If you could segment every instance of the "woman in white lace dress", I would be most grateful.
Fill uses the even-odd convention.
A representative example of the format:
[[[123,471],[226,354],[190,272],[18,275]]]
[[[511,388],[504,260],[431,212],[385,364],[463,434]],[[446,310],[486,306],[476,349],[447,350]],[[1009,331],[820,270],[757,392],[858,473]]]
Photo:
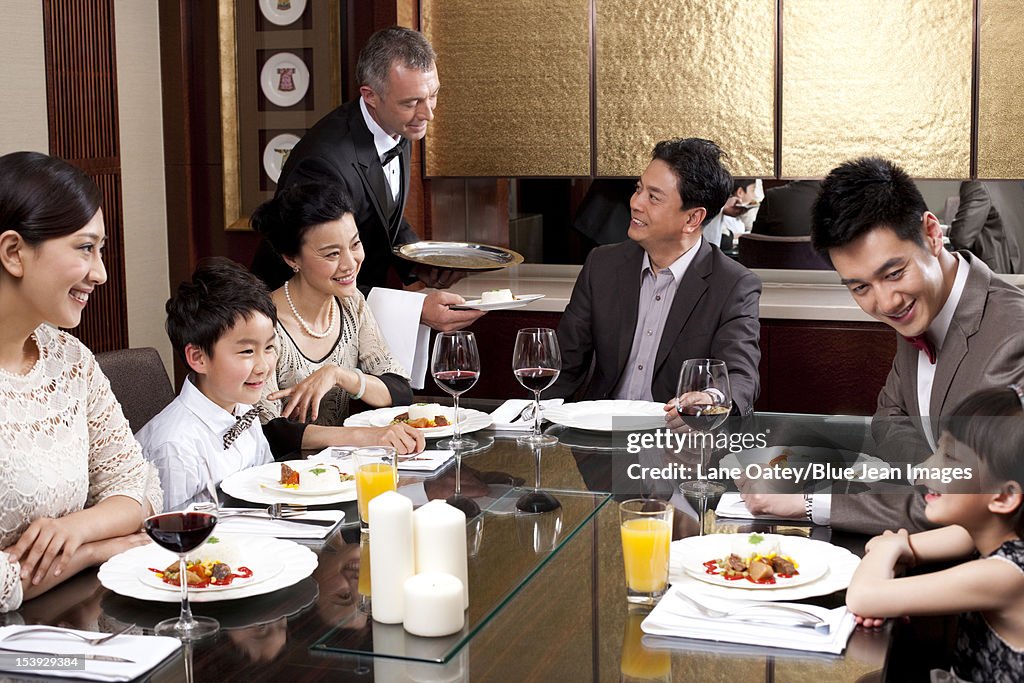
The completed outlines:
[[[293,276],[271,295],[279,312],[277,326],[279,354],[276,376],[267,383],[265,405],[272,413],[326,425],[340,425],[348,415],[350,399],[358,399],[373,407],[408,404],[413,397],[407,373],[392,355],[355,280],[364,256],[349,197],[341,185],[329,183],[313,183],[291,186],[256,210],[252,223],[293,271]]]
[[[31,152],[18,152],[0,157],[0,497],[0,611],[10,611],[88,566],[99,564],[118,552],[145,542],[144,534],[137,533],[145,516],[159,510],[163,499],[157,479],[144,459],[109,385],[90,351],[74,337],[57,329],[77,327],[92,290],[107,279],[101,256],[105,233],[99,190],[88,177],[62,160]]]

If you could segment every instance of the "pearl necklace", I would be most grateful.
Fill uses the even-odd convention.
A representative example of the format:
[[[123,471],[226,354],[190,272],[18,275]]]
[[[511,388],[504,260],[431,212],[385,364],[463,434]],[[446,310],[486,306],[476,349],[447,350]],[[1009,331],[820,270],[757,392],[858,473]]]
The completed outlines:
[[[329,312],[329,319],[327,329],[321,333],[315,332],[307,322],[300,316],[290,295],[288,280],[284,284],[284,292],[286,299],[295,318],[305,332],[312,337],[320,339],[324,338],[331,334],[334,328],[335,320],[334,312],[335,308],[334,304],[332,300]]]

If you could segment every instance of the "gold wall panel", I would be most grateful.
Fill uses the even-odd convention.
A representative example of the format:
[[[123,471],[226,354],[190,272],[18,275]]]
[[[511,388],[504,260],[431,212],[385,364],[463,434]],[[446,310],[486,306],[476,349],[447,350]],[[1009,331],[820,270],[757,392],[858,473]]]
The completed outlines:
[[[589,66],[590,0],[421,0],[421,28],[437,51],[441,87],[435,119],[426,138],[426,174],[430,176],[585,176],[590,174],[590,89]]]
[[[959,178],[969,176],[971,135],[972,0],[784,0],[782,30],[782,177],[819,177],[847,159],[865,155],[879,155],[894,160],[917,178]]]
[[[1024,178],[1024,54],[1024,33],[1021,29],[1021,0],[981,0],[980,42],[977,176],[984,178]]]
[[[702,137],[716,141],[729,155],[729,169],[737,176],[774,176],[774,117],[776,1],[772,0],[686,0],[646,0],[642,2],[615,0],[596,0],[597,83],[596,114],[597,175],[610,176],[635,176],[646,167],[655,142],[671,137]]]

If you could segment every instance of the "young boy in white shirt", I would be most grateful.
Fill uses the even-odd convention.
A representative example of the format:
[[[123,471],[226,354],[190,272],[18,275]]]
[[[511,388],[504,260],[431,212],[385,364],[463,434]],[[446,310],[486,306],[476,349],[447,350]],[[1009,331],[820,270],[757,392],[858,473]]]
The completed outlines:
[[[175,350],[191,370],[178,396],[135,435],[146,458],[156,465],[165,494],[164,508],[169,510],[185,508],[200,492],[215,486],[232,473],[274,461],[275,454],[284,455],[302,448],[320,448],[347,443],[353,445],[394,444],[402,453],[423,450],[423,437],[406,425],[393,425],[387,428],[355,428],[311,426],[279,418],[261,426],[259,402],[265,382],[276,369],[277,355],[275,344],[276,309],[265,285],[240,265],[222,257],[202,261],[190,282],[183,283],[166,305],[167,316],[166,329]]]

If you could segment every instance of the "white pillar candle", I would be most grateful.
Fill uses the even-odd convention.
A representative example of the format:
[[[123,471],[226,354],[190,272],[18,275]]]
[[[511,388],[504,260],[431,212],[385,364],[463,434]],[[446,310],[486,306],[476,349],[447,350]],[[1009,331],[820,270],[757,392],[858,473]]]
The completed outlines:
[[[370,544],[372,596],[371,613],[374,620],[388,624],[402,623],[404,616],[404,581],[414,575],[412,504],[409,498],[390,490],[370,500],[368,507]]]
[[[461,631],[465,622],[465,614],[463,606],[463,586],[461,581],[453,575],[435,572],[417,574],[407,579],[404,584],[405,617],[403,623],[405,630],[414,635],[429,637],[445,636]]]
[[[463,609],[468,608],[469,603],[466,516],[462,511],[439,499],[435,499],[422,506],[413,513],[415,535],[415,573],[436,572],[451,574],[463,583]]]

